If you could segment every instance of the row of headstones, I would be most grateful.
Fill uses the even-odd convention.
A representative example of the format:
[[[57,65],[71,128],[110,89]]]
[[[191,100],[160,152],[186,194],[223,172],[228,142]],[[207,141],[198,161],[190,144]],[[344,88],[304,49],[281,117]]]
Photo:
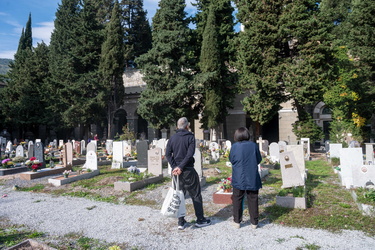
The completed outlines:
[[[341,184],[349,189],[351,188],[364,187],[375,184],[375,176],[374,153],[374,143],[366,143],[366,154],[364,159],[362,151],[362,148],[342,148],[341,144],[337,145],[333,144],[330,145],[330,150],[333,150],[333,152],[337,149],[339,149],[340,166],[340,170]],[[334,155],[336,158],[336,152]],[[331,155],[332,158],[332,152]]]
[[[374,143],[365,143],[365,163],[369,165],[375,164],[374,163]],[[329,145],[329,157],[332,158],[340,158],[341,154],[341,151],[343,148],[341,143],[332,143],[330,144]],[[360,147],[353,147],[355,148],[359,148]],[[352,147],[347,147],[350,148],[354,148]],[[363,150],[362,149],[362,148],[359,149]]]
[[[301,144],[295,145],[288,145],[285,141],[273,142],[268,146],[268,141],[266,140],[262,140],[260,136],[260,138],[258,141],[260,150],[265,156],[269,155],[272,160],[276,162],[280,162],[280,153],[288,151],[295,148],[298,152],[298,158],[300,158],[301,151],[304,160],[309,160],[310,158],[310,142],[309,138],[301,138],[300,143]]]

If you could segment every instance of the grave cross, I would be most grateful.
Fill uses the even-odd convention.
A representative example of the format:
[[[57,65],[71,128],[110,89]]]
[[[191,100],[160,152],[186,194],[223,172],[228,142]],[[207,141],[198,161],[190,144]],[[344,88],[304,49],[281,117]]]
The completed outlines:
[[[267,153],[263,151],[263,143],[267,142],[264,140],[262,140],[262,136],[259,136],[259,140],[255,141],[258,143],[259,143],[259,150],[264,153]]]

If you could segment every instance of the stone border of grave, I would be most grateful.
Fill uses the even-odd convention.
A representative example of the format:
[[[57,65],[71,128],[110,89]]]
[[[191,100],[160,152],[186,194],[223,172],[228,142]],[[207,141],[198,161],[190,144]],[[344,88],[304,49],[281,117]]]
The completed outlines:
[[[20,175],[20,179],[25,180],[30,180],[43,177],[50,175],[59,174],[65,171],[66,170],[70,170],[73,168],[70,166],[65,167],[59,166],[54,167],[56,168],[47,168],[41,169],[36,172],[32,172],[30,171],[25,173],[21,173]]]
[[[163,179],[163,175],[158,175],[160,176],[155,176],[142,180],[134,182],[128,182],[122,181],[114,182],[114,189],[118,191],[124,191],[131,192],[135,190],[140,189],[146,186],[147,185],[155,183],[160,181]]]
[[[8,250],[25,249],[34,249],[51,250],[58,250],[55,248],[53,248],[41,243],[36,241],[32,239],[28,239],[24,241],[23,241],[20,243],[13,246],[9,248],[6,249]]]
[[[48,179],[48,183],[50,183],[55,186],[59,186],[63,185],[80,180],[87,179],[91,178],[100,174],[100,171],[98,170],[94,170],[92,171],[79,174],[76,172],[70,173],[69,177],[67,178],[60,176]]]
[[[217,191],[213,193],[213,203],[218,204],[228,204],[228,205],[232,204],[232,192],[228,193],[223,192],[219,191]]]
[[[11,174],[15,174],[23,172],[29,171],[29,168],[26,166],[22,166],[18,167],[4,169],[0,169],[0,176],[11,175]]]
[[[305,209],[307,208],[306,199],[305,197],[300,197],[282,196],[276,196],[276,205],[283,207],[296,209],[295,208],[301,209]]]
[[[370,217],[375,217],[375,206],[372,206],[370,205],[357,202],[357,193],[356,195],[355,190],[351,190],[351,195],[353,199],[357,205],[359,209],[362,213],[363,215],[372,216]]]

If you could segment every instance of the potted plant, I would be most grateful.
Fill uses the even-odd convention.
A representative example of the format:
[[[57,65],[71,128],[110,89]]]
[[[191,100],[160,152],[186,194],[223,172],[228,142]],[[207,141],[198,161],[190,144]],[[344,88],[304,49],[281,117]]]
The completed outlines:
[[[32,172],[37,172],[37,171],[42,165],[38,159],[35,158],[37,157],[31,157],[30,159],[25,162],[25,166],[26,165],[30,168]]]
[[[71,173],[71,170],[65,170],[63,173],[64,178],[68,178],[70,173]]]

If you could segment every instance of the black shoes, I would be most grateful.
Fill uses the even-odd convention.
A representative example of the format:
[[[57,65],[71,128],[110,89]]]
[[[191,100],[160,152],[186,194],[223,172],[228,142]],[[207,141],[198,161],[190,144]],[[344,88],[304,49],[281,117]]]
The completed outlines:
[[[199,220],[198,219],[195,225],[195,226],[200,228],[203,227],[211,225],[211,220],[209,219],[203,218],[205,219]]]

